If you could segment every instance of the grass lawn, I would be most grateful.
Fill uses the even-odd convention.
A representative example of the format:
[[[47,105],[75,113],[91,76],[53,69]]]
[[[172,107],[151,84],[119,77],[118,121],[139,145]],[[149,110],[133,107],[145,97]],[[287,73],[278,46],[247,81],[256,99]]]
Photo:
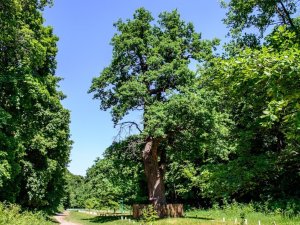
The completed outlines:
[[[156,221],[151,224],[156,225],[216,225],[235,225],[235,219],[237,219],[237,225],[241,224],[241,220],[234,210],[196,210],[185,213],[185,218],[173,218],[161,219]],[[135,224],[137,225],[144,224],[140,221],[132,220],[131,216],[127,216],[126,219],[121,220],[121,216],[96,216],[78,212],[70,212],[70,216],[66,220],[84,225],[93,225],[97,224],[112,225],[124,225]],[[299,217],[291,219],[282,217],[281,215],[266,215],[261,213],[253,212],[249,212],[246,217],[248,225],[258,225],[260,220],[261,225],[300,225],[300,219]]]

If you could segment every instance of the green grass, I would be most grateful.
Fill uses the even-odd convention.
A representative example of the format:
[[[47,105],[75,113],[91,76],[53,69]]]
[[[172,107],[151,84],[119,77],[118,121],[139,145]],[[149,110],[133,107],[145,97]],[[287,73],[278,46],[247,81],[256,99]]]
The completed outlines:
[[[125,217],[128,219],[124,220],[126,219],[121,220],[120,216],[94,216],[82,213],[76,212],[70,212],[70,216],[66,219],[69,221],[77,223],[84,225],[93,225],[97,224],[110,225],[132,225],[134,224],[138,225],[142,224],[142,222],[135,220],[131,220],[133,219],[129,216]],[[178,218],[174,219],[164,219],[158,220],[152,223],[153,225],[174,224],[182,225],[197,224],[205,225],[211,223],[199,223],[200,221],[199,219],[187,218]],[[202,218],[201,221],[203,221]]]
[[[260,221],[262,225],[274,225],[274,221],[276,225],[300,225],[300,216],[296,217],[290,218],[282,216],[282,214],[278,213],[272,213],[266,214],[259,212],[255,212],[251,206],[243,207],[236,207],[231,207],[223,209],[198,210],[187,212],[186,215],[187,217],[206,218],[210,218],[216,220],[221,221],[225,224],[234,224],[235,220],[237,220],[237,224],[241,224],[242,218],[241,220],[241,215],[244,214],[246,219],[247,219],[248,225],[258,225],[258,221]],[[226,220],[223,222],[223,217]]]
[[[300,217],[289,218],[285,218],[278,214],[271,214],[265,215],[265,214],[252,211],[248,208],[229,208],[227,209],[193,210],[185,213],[185,218],[174,218],[160,219],[151,223],[154,225],[216,225],[231,225],[235,224],[235,219],[237,219],[237,224],[241,224],[241,220],[240,215],[241,212],[245,213],[247,219],[248,225],[258,225],[258,221],[260,220],[262,225],[274,225],[274,220],[277,225],[300,225]],[[121,216],[95,216],[83,213],[77,212],[70,212],[70,215],[67,219],[70,221],[84,225],[94,225],[98,224],[109,225],[125,225],[134,224],[139,225],[143,223],[141,221],[133,220],[130,216],[126,216],[127,220],[121,220]],[[223,222],[223,218],[225,218],[225,222]]]

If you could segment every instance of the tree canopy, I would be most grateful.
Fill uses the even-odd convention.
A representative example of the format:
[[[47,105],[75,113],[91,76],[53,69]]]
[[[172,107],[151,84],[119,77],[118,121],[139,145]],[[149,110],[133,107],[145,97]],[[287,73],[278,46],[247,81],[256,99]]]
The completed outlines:
[[[225,24],[227,24],[233,34],[240,32],[246,28],[250,28],[252,26],[258,28],[261,33],[265,32],[268,27],[272,25],[286,25],[290,26],[293,30],[299,36],[299,32],[293,17],[296,13],[299,8],[299,1],[295,0],[253,0],[249,1],[237,0],[232,0],[228,2],[222,0],[222,5],[228,8],[228,11],[224,20]]]
[[[194,81],[195,73],[188,68],[191,59],[200,61],[212,57],[212,47],[219,42],[217,40],[211,41],[201,40],[201,34],[195,32],[192,24],[183,22],[180,17],[177,11],[160,14],[157,24],[152,25],[154,19],[149,12],[142,8],[136,11],[132,20],[122,21],[121,20],[114,24],[118,31],[112,39],[111,43],[113,47],[113,58],[110,65],[103,70],[100,77],[94,78],[90,91],[94,93],[94,98],[101,100],[100,108],[106,110],[112,108],[112,113],[113,121],[117,123],[128,113],[132,110],[145,110],[145,116],[150,108],[158,102],[166,102],[171,95],[177,92],[181,92],[183,87],[191,85]],[[147,123],[143,121],[144,126]]]

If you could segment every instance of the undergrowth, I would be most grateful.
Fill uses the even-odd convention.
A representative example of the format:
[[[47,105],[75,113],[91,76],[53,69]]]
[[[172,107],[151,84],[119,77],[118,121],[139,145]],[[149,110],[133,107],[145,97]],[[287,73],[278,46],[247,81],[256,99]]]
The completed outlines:
[[[0,225],[53,225],[53,223],[47,220],[45,215],[44,215],[40,212],[33,213],[33,212],[26,211],[22,211],[19,205],[7,204],[0,203]]]

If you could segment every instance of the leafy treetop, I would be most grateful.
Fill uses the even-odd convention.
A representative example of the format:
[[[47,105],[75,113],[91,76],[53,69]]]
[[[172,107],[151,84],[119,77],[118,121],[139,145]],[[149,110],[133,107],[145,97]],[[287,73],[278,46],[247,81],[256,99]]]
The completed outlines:
[[[258,28],[261,34],[271,25],[286,25],[290,26],[293,30],[297,31],[294,21],[292,17],[296,12],[299,5],[299,1],[295,0],[250,0],[246,1],[240,0],[232,0],[227,3],[223,0],[222,1],[222,5],[228,8],[228,13],[227,11],[225,22],[231,30],[232,34],[236,34],[239,33],[246,28],[250,28],[252,26]]]
[[[152,106],[157,107],[157,104],[167,102],[173,94],[177,94],[182,92],[184,86],[189,86],[194,83],[195,73],[188,67],[192,60],[202,61],[211,58],[213,54],[212,49],[218,42],[218,40],[209,41],[201,40],[201,34],[195,32],[192,24],[183,22],[176,10],[169,13],[165,12],[159,15],[159,19],[156,24],[153,18],[149,12],[142,7],[135,12],[132,20],[128,20],[124,22],[120,20],[114,24],[118,31],[113,38],[111,42],[113,49],[113,57],[110,65],[104,69],[99,77],[93,79],[93,82],[89,92],[94,92],[94,98],[100,99],[101,103],[100,107],[104,110],[112,108],[112,115],[115,125],[127,114],[133,110],[142,110],[144,113],[144,128],[152,121],[146,121],[145,117],[149,111],[153,114]]]

